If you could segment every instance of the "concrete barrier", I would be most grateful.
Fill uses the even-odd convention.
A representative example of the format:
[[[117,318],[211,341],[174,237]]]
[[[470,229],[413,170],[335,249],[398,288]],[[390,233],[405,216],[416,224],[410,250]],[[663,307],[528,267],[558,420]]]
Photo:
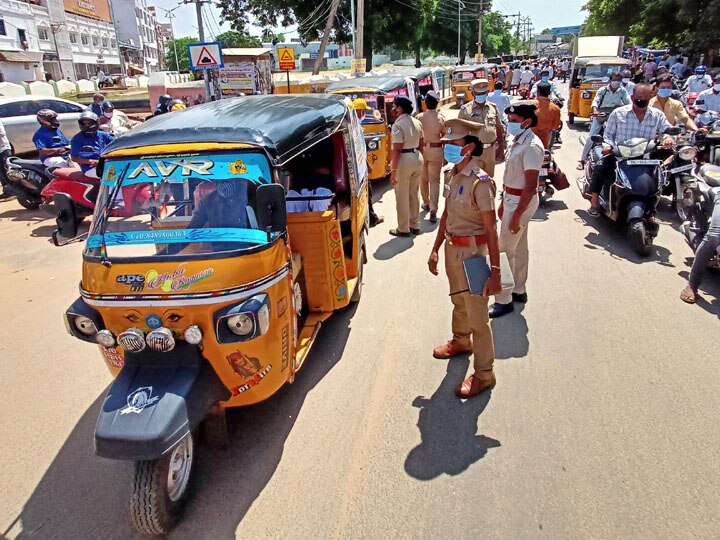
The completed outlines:
[[[138,86],[138,80],[132,77],[128,77],[124,79],[124,85],[128,88],[137,88]]]
[[[81,79],[76,82],[76,89],[77,93],[97,92],[97,87],[95,81],[88,80],[84,79]]]
[[[145,88],[147,88],[149,78],[145,75],[139,75],[135,77],[138,83],[138,87]]]
[[[27,90],[25,86],[8,82],[2,82],[0,85],[0,96],[14,97],[18,97],[23,96],[27,94]]]
[[[55,91],[54,87],[50,83],[38,81],[34,81],[27,84],[29,91],[28,93],[37,96],[55,96]]]
[[[67,80],[59,80],[54,83],[57,89],[58,95],[71,94],[76,93],[77,89],[75,83]]]

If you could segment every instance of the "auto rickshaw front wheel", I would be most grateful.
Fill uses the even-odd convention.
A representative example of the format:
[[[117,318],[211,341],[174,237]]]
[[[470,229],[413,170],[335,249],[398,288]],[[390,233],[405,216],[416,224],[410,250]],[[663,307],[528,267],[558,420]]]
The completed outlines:
[[[196,443],[192,434],[188,434],[169,452],[163,457],[153,460],[135,462],[135,467],[131,500],[131,514],[134,526],[140,533],[158,535],[169,533],[182,513],[189,494],[196,452]]]

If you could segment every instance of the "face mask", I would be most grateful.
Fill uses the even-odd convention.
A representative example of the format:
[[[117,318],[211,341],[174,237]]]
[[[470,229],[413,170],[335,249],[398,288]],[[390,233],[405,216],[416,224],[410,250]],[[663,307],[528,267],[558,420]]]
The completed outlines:
[[[508,122],[507,125],[507,130],[509,134],[514,136],[520,134],[525,131],[525,128],[523,128],[520,122]]]
[[[610,87],[614,89],[616,89],[620,87],[621,83],[620,81],[614,81],[610,82]]]
[[[485,103],[487,99],[487,95],[486,94],[484,95],[478,95],[474,96],[474,101],[479,104],[481,104]]]
[[[647,108],[649,104],[649,100],[645,99],[634,99],[633,101],[636,106],[641,109]]]
[[[626,77],[624,79],[623,77],[622,83],[625,84],[629,83],[630,81],[631,80]]]
[[[664,88],[658,90],[658,97],[663,98],[669,98],[672,94],[672,89],[664,89]]]
[[[720,92],[720,84],[715,84],[713,87],[714,91],[716,92]]]
[[[705,78],[704,77],[705,74],[698,73],[697,75],[696,73],[696,78],[699,79]]]
[[[462,151],[462,147],[452,144],[446,144],[443,148],[443,154],[446,161],[456,164],[462,162],[463,158],[461,151]]]
[[[541,79],[541,81],[546,82],[550,81],[549,80],[549,76],[542,76]]]
[[[103,112],[104,116],[108,118],[112,118],[113,116],[113,112]]]

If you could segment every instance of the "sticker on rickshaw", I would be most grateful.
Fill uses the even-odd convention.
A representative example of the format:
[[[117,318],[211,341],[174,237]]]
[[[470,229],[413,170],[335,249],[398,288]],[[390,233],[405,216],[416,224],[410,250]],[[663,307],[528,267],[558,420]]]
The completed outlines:
[[[251,378],[263,369],[263,367],[259,359],[255,357],[251,357],[244,354],[239,350],[227,356],[226,358],[233,370],[237,374],[245,379]]]
[[[269,372],[272,368],[272,365],[268,365],[261,371],[255,374],[251,380],[244,384],[236,387],[231,390],[233,396],[236,396],[245,392],[249,390],[261,382]]]
[[[108,363],[114,367],[118,368],[122,368],[124,365],[124,359],[121,353],[114,347],[107,348],[101,346],[101,351],[103,356]]]
[[[139,414],[147,407],[159,401],[160,397],[158,396],[152,396],[153,389],[151,385],[147,387],[140,387],[127,396],[127,407],[120,410],[120,414],[123,415],[133,413]]]

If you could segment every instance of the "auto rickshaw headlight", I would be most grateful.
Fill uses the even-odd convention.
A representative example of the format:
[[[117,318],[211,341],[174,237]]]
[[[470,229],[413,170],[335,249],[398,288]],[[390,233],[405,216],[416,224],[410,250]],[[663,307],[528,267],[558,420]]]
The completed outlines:
[[[379,144],[377,139],[372,139],[367,142],[367,150],[372,151],[374,151],[378,149]]]
[[[452,87],[451,85],[451,91],[453,91],[453,93],[456,89],[457,88],[453,85]]]
[[[175,346],[175,342],[172,331],[167,328],[161,327],[152,331],[147,335],[146,340],[148,347],[153,350],[159,352],[170,352]]]
[[[145,349],[146,343],[144,334],[140,329],[132,327],[118,335],[118,343],[126,352],[137,353]]]
[[[249,336],[254,330],[255,326],[253,318],[250,313],[240,313],[240,314],[232,316],[227,319],[227,325],[231,332],[240,336]]]
[[[73,323],[76,330],[85,336],[93,336],[98,333],[98,329],[94,321],[88,317],[82,316],[78,316],[74,318]]]
[[[196,325],[190,325],[184,332],[183,337],[187,343],[193,345],[197,345],[201,343],[203,335],[201,329]]]
[[[95,337],[97,343],[107,348],[113,347],[115,344],[115,338],[113,334],[108,329],[103,329],[98,332]]]

